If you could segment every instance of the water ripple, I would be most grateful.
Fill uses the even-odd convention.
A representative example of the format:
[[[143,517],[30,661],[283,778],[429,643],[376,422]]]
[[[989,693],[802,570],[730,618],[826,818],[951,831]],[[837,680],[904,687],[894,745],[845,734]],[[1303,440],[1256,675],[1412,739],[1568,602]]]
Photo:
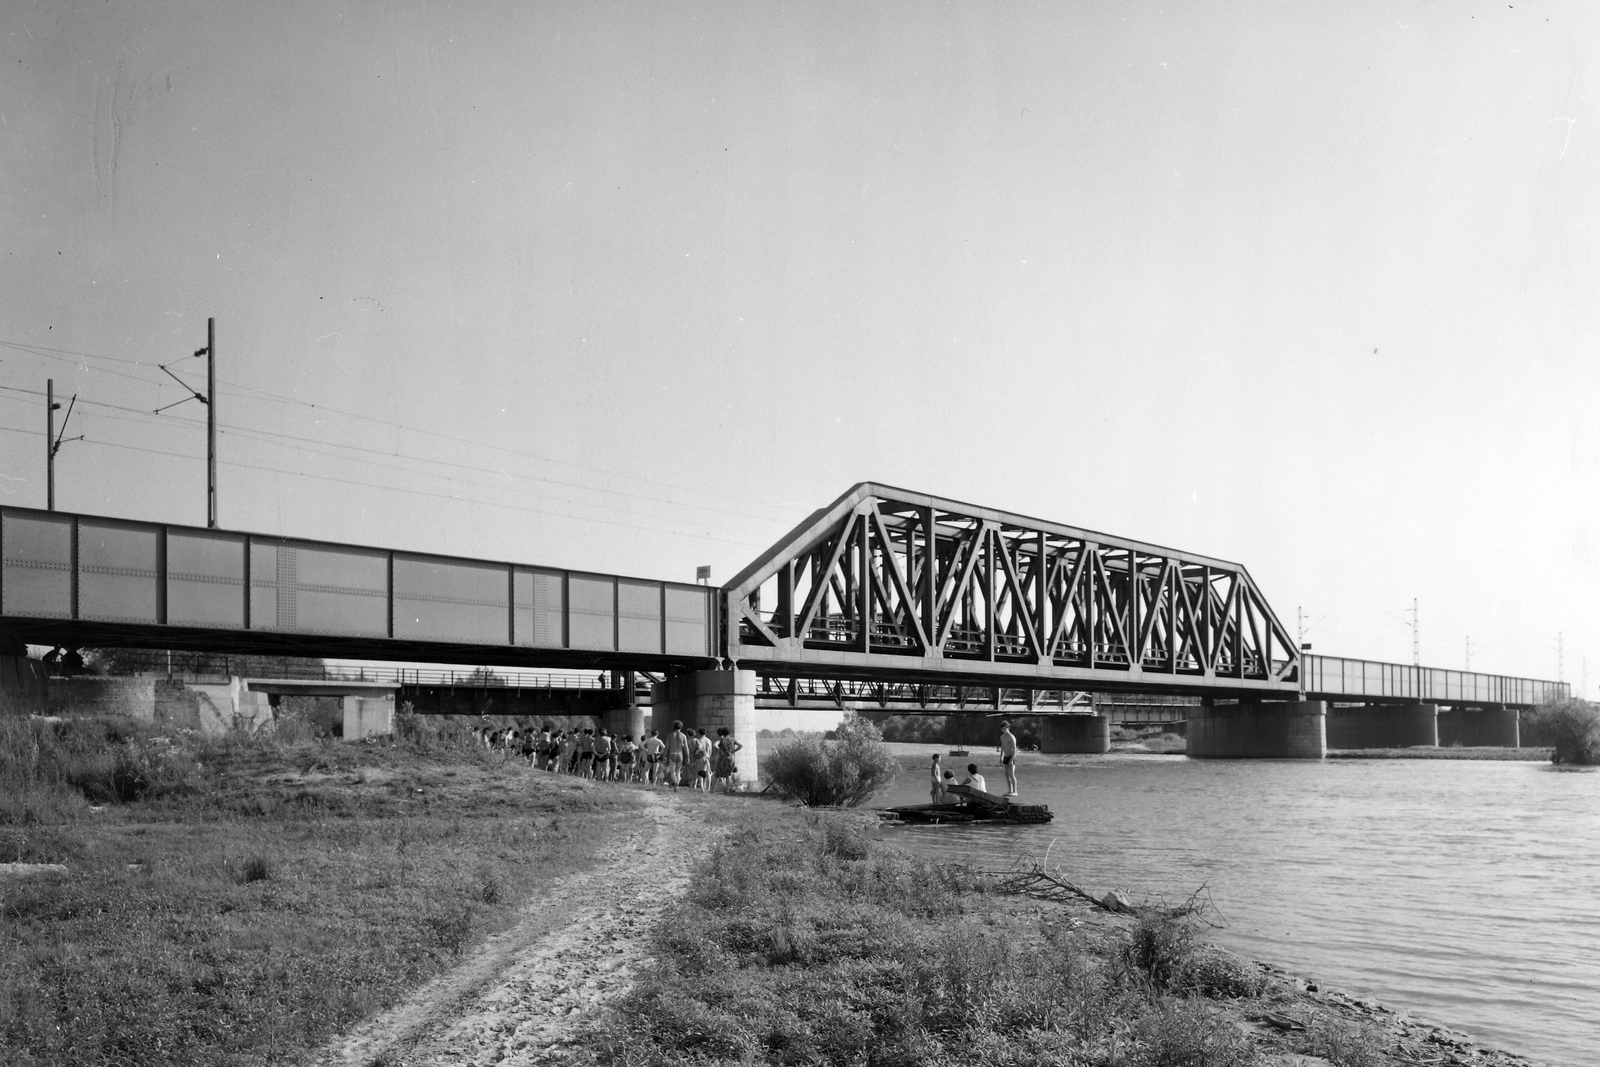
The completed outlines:
[[[1203,883],[1229,924],[1218,939],[1245,954],[1292,968],[1524,1054],[1574,1066],[1591,1064],[1600,1018],[1600,775],[1555,774],[1537,763],[1455,761],[1189,761],[1177,757],[1111,757],[1090,760],[1070,758],[1022,769],[1026,801],[1050,804],[1057,821],[1045,827],[941,827],[893,829],[886,836],[910,847],[992,868],[1044,855],[1090,887],[1126,887],[1136,896],[1179,901]],[[915,803],[925,798],[916,775],[906,775],[886,802]]]

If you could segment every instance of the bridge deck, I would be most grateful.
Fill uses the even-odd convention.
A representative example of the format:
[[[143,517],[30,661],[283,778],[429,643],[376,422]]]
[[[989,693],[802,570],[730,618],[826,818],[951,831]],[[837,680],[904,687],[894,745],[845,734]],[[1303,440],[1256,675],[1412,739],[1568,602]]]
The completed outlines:
[[[0,508],[0,631],[14,641],[82,647],[100,645],[398,661],[572,667],[704,668],[715,665],[718,652],[714,590],[701,586],[579,571],[18,508]]]

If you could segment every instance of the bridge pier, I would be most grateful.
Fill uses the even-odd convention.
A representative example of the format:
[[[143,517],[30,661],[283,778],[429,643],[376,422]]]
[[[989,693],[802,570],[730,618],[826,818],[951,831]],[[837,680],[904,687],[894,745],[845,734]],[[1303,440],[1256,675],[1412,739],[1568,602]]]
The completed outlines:
[[[365,697],[357,695],[346,695],[342,697],[343,719],[343,740],[348,741],[358,740],[370,736],[389,735],[394,733],[393,716],[395,705],[392,697]]]
[[[1242,758],[1321,759],[1326,755],[1325,719],[1327,705],[1321,701],[1284,701],[1234,704],[1207,704],[1191,709],[1187,732],[1187,756],[1200,758]]]
[[[1081,753],[1102,754],[1110,751],[1110,717],[1102,714],[1045,715],[1042,719],[1041,751],[1045,753]]]
[[[1520,727],[1517,709],[1497,705],[1477,708],[1454,708],[1440,712],[1438,719],[1439,744],[1445,746],[1459,745],[1465,747],[1520,747]]]
[[[1329,707],[1326,722],[1326,741],[1328,749],[1355,749],[1421,747],[1436,747],[1439,743],[1439,710],[1436,704],[1419,703],[1403,705],[1363,705],[1346,707],[1336,706]]]
[[[652,726],[665,739],[670,733],[674,719],[682,722],[687,733],[701,726],[714,740],[717,728],[726,727],[743,747],[734,757],[740,779],[746,789],[755,786],[758,772],[755,704],[757,684],[756,672],[745,670],[707,670],[675,676],[652,687]]]

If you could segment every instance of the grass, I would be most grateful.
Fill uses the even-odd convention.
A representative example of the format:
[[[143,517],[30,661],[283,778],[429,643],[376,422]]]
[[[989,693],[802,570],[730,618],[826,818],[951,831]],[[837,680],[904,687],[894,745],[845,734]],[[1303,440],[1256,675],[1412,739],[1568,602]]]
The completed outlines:
[[[478,939],[513,922],[519,904],[560,875],[583,869],[635,800],[629,791],[589,787],[506,763],[443,735],[403,743],[349,744],[333,741],[166,736],[126,722],[35,723],[0,721],[0,861],[65,863],[66,879],[0,884],[0,1063],[11,1065],[285,1063],[375,1012],[458,960]]]
[[[587,1052],[595,1062],[630,1065],[735,1062],[750,1064],[1067,1064],[1106,1067],[1241,1067],[1259,1062],[1254,1044],[1219,1006],[1235,996],[1255,997],[1266,985],[1259,969],[1212,949],[1184,921],[1150,913],[1131,929],[1085,926],[1060,907],[996,895],[980,875],[894,851],[870,840],[863,819],[820,812],[757,812],[694,875],[686,898],[669,913],[658,934],[652,962],[598,1033],[608,1035]]]

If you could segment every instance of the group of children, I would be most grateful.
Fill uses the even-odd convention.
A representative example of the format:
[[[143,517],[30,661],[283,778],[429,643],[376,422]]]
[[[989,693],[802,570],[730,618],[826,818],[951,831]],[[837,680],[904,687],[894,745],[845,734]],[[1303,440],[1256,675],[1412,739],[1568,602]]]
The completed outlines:
[[[936,753],[932,756],[930,776],[930,794],[933,805],[949,804],[954,799],[961,799],[964,804],[966,798],[954,797],[948,791],[950,786],[958,784],[984,792],[988,790],[986,779],[979,771],[978,764],[967,764],[967,776],[957,783],[954,772],[943,769],[940,755]],[[1007,788],[1006,797],[1014,797],[1018,795],[1016,768],[1018,743],[1007,722],[1002,720],[997,748],[1001,755]]]
[[[654,785],[685,786],[707,792],[716,790],[731,791],[736,788],[738,774],[734,756],[743,747],[726,728],[717,728],[715,741],[700,727],[691,734],[686,732],[681,721],[674,720],[669,736],[663,740],[655,729],[635,741],[632,735],[617,736],[603,728],[554,730],[546,723],[532,740],[531,761],[547,771],[571,774],[589,780],[648,783]]]

